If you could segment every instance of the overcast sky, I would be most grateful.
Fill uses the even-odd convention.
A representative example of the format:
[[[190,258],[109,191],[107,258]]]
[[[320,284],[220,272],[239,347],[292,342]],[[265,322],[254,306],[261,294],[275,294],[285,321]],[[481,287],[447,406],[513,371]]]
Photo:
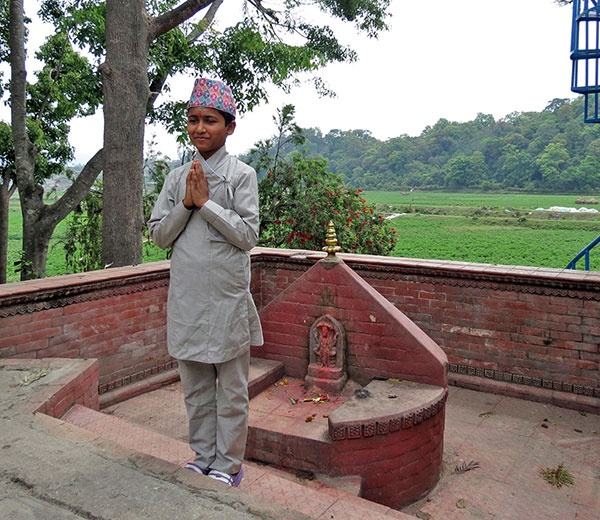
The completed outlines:
[[[357,63],[331,65],[321,73],[331,89],[337,92],[337,98],[319,98],[310,85],[296,89],[287,95],[273,88],[269,102],[238,118],[236,133],[228,139],[227,149],[234,154],[245,153],[256,141],[274,134],[272,116],[284,103],[293,103],[296,108],[297,123],[303,127],[318,127],[325,133],[334,128],[345,130],[366,129],[379,139],[386,139],[404,134],[417,135],[441,118],[463,122],[475,118],[478,113],[491,114],[497,119],[515,111],[540,111],[554,98],[573,98],[570,88],[570,44],[571,8],[557,6],[553,0],[475,0],[427,1],[391,0],[389,30],[375,40],[359,36],[351,25],[338,32],[341,41],[352,46],[360,54]],[[76,151],[76,162],[85,162],[102,145],[102,118],[100,114],[92,119],[72,124],[72,142]],[[159,149],[172,158],[177,157],[174,140],[162,132],[148,128],[147,136],[157,132]],[[189,95],[193,80],[184,78],[177,93],[184,97]],[[227,19],[227,12],[223,9],[222,18]]]

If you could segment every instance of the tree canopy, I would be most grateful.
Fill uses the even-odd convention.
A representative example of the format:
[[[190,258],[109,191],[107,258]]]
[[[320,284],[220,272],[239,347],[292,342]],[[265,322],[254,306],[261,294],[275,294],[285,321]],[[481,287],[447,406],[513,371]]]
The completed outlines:
[[[161,122],[170,130],[185,135],[184,101],[159,99],[161,92],[170,90],[170,83],[177,74],[217,76],[232,87],[242,113],[267,98],[267,84],[273,84],[285,89],[297,82],[298,73],[309,73],[316,88],[323,94],[330,93],[327,86],[314,72],[328,63],[356,60],[356,52],[339,42],[328,22],[335,18],[354,24],[358,30],[373,37],[386,28],[388,0],[287,0],[264,5],[258,0],[243,0],[234,19],[226,20],[218,30],[213,23],[223,0],[107,0],[44,0],[38,3],[41,21],[52,25],[54,30],[37,54],[44,66],[34,82],[26,82],[27,31],[30,20],[25,14],[23,0],[0,1],[0,15],[5,22],[0,33],[0,60],[11,61],[12,132],[16,153],[16,178],[23,212],[23,278],[44,276],[47,244],[54,226],[80,202],[100,171],[104,172],[103,231],[103,264],[116,266],[138,263],[141,259],[142,203],[144,126],[147,121]],[[104,143],[99,143],[98,151],[75,180],[68,196],[51,205],[44,204],[42,181],[62,169],[73,153],[67,138],[71,118],[93,113],[101,104],[104,110]],[[3,203],[0,213],[0,222],[7,212]]]
[[[302,147],[307,150],[307,157],[322,157],[328,161],[328,169],[333,173],[341,175],[346,185],[369,190],[407,190],[411,188],[463,190],[491,190],[496,189],[538,191],[587,191],[600,190],[600,126],[583,122],[583,97],[572,99],[553,99],[542,112],[514,112],[496,121],[491,115],[479,114],[474,120],[466,122],[454,122],[442,119],[416,136],[403,135],[383,141],[377,139],[367,130],[333,130],[324,135],[318,128],[303,129],[305,141]],[[289,143],[284,146],[284,154],[292,153],[294,147]]]

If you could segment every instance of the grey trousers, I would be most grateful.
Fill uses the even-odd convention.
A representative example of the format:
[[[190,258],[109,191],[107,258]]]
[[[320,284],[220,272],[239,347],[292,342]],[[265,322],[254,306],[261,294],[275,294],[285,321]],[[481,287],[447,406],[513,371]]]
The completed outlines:
[[[198,362],[178,360],[179,370],[189,422],[189,445],[196,454],[195,463],[204,468],[208,468],[234,475],[240,470],[246,447],[249,402],[248,389],[248,378],[250,359],[250,351],[241,356],[223,363],[207,364]]]

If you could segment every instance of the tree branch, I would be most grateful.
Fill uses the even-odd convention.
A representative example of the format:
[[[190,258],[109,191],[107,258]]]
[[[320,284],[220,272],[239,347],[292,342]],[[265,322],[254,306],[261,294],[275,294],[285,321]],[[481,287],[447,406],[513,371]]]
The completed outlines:
[[[223,0],[214,0],[211,5],[209,9],[204,17],[199,23],[195,25],[194,29],[186,36],[186,41],[190,43],[194,42],[198,38],[208,29],[214,20],[217,11],[222,4]]]
[[[57,202],[47,207],[46,212],[46,216],[53,221],[60,222],[77,206],[90,190],[96,178],[103,169],[104,163],[104,149],[100,149],[87,163],[71,185]]]
[[[214,20],[217,11],[222,4],[223,0],[213,0],[209,9],[203,18],[186,37],[186,41],[190,44],[200,37],[210,26]],[[147,103],[147,112],[150,112],[166,81],[169,75],[169,71],[162,71],[160,75],[155,78],[150,85],[150,96]]]
[[[199,11],[211,4],[211,0],[188,0],[174,9],[157,17],[151,18],[149,25],[149,41],[152,41],[161,35],[171,30],[190,18]]]
[[[262,5],[261,0],[247,0],[252,5],[264,16],[268,23],[272,24],[272,21],[279,25],[279,20],[275,11],[271,9],[267,8]]]

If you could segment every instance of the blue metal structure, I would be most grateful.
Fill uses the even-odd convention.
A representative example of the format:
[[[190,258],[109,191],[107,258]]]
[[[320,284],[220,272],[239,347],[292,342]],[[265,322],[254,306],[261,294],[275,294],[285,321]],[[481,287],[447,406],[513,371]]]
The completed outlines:
[[[585,111],[584,118],[585,122],[600,123],[600,24],[600,0],[573,0],[573,14],[571,48],[572,72],[571,91],[585,95]],[[589,244],[569,262],[565,269],[576,269],[576,263],[585,256],[585,269],[590,270],[589,251],[600,242],[599,236]]]
[[[585,122],[591,122],[596,123],[600,122],[600,109],[599,105],[600,91],[600,2],[596,0],[573,0],[573,18],[571,48],[572,74],[571,91],[585,95]]]
[[[579,253],[573,258],[566,267],[566,269],[571,269],[575,270],[577,261],[581,259],[581,258],[585,256],[585,270],[590,270],[589,251],[594,247],[600,242],[600,235],[596,239],[589,244]]]

